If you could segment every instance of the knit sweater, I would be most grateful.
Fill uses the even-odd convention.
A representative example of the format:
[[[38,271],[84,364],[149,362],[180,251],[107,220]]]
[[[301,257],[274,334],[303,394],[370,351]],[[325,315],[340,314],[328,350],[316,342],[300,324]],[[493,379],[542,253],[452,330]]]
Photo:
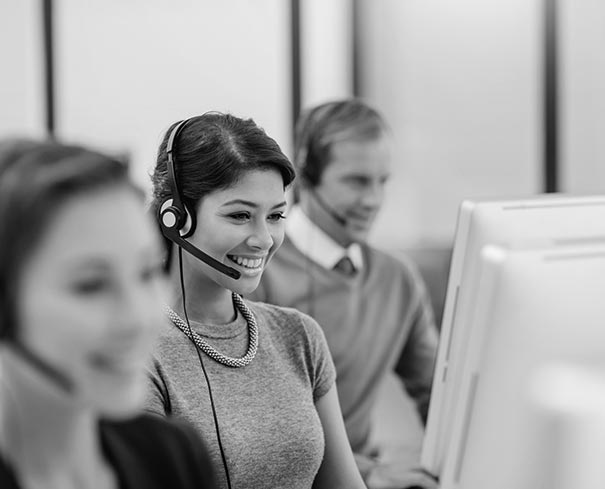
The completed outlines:
[[[377,397],[380,384],[388,371],[395,370],[407,391],[415,401],[422,418],[426,418],[438,338],[431,307],[422,279],[412,263],[398,259],[367,245],[362,245],[364,268],[354,276],[346,276],[334,270],[324,268],[308,258],[287,237],[265,271],[260,286],[250,298],[284,306],[294,307],[314,317],[323,329],[336,367],[338,393],[348,436],[355,453],[365,453],[370,432],[372,410]]]
[[[314,403],[334,385],[335,371],[322,330],[313,319],[295,310],[258,303],[246,302],[256,319],[259,330],[258,353],[249,365],[239,368],[226,367],[202,353],[202,360],[208,375],[230,479],[233,487],[270,489],[275,488],[310,489],[322,461],[324,448],[323,429]],[[226,472],[221,458],[208,387],[195,349],[191,341],[170,323],[160,338],[150,371],[150,385],[146,408],[152,412],[184,418],[196,427],[208,446],[220,487],[226,487]],[[246,320],[239,313],[234,322],[224,325],[191,323],[192,329],[200,334],[217,350],[228,356],[241,357],[247,351],[248,333]]]

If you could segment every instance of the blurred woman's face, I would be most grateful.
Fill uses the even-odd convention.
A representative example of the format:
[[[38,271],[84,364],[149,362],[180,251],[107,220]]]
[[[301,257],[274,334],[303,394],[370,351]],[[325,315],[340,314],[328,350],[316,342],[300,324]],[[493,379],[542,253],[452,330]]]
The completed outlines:
[[[67,400],[105,415],[118,416],[129,414],[142,403],[145,390],[145,367],[162,321],[163,283],[159,245],[155,231],[144,213],[143,203],[133,190],[124,186],[115,186],[68,199],[58,210],[41,240],[25,263],[18,281],[16,312],[18,321],[18,340],[49,365],[66,376],[74,388]]]
[[[246,173],[231,187],[208,194],[200,203],[197,215],[197,227],[191,239],[194,244],[224,264],[237,270],[241,275],[239,279],[233,279],[200,262],[191,265],[202,267],[212,283],[244,295],[252,292],[257,288],[264,270],[272,256],[282,243],[284,238],[284,216],[286,205],[283,178],[278,170],[267,170],[251,170]]]

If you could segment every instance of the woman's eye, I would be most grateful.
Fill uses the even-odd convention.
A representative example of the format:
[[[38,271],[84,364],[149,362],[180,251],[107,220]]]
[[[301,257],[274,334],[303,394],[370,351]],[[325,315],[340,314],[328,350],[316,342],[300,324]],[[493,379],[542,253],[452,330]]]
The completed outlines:
[[[240,212],[238,213],[229,214],[231,218],[237,220],[246,220],[250,218],[250,214],[246,212]]]
[[[91,295],[103,292],[108,289],[110,285],[108,280],[101,278],[96,278],[92,279],[88,279],[79,281],[73,284],[72,287],[73,291],[77,294],[84,295]]]
[[[285,214],[282,212],[276,212],[278,213],[274,213],[269,216],[269,219],[274,221],[278,221],[286,218]]]

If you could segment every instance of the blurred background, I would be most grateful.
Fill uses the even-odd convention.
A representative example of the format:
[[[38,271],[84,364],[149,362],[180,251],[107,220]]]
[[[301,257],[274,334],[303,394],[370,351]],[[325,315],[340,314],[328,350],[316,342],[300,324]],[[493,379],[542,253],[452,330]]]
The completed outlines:
[[[361,96],[382,111],[394,131],[394,173],[383,209],[370,240],[381,248],[413,255],[425,276],[440,319],[458,207],[461,200],[524,197],[544,192],[583,194],[605,193],[605,7],[603,0],[41,0],[0,0],[0,136],[49,135],[131,157],[135,177],[147,190],[157,147],[169,123],[210,110],[229,111],[239,116],[255,118],[291,157],[293,124],[300,110],[311,104],[350,95]]]

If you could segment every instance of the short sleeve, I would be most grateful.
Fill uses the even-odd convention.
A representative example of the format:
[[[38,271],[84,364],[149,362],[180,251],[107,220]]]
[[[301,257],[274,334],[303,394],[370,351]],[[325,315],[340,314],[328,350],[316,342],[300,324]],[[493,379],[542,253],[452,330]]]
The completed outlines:
[[[326,394],[334,384],[336,379],[336,371],[334,363],[328,347],[327,341],[321,328],[317,322],[309,316],[303,314],[303,322],[308,336],[312,366],[312,373],[313,397],[315,402]]]
[[[147,370],[147,381],[144,405],[144,410],[150,413],[165,416],[171,413],[168,393],[163,379],[161,373],[161,368],[160,363],[154,355],[149,364]]]

